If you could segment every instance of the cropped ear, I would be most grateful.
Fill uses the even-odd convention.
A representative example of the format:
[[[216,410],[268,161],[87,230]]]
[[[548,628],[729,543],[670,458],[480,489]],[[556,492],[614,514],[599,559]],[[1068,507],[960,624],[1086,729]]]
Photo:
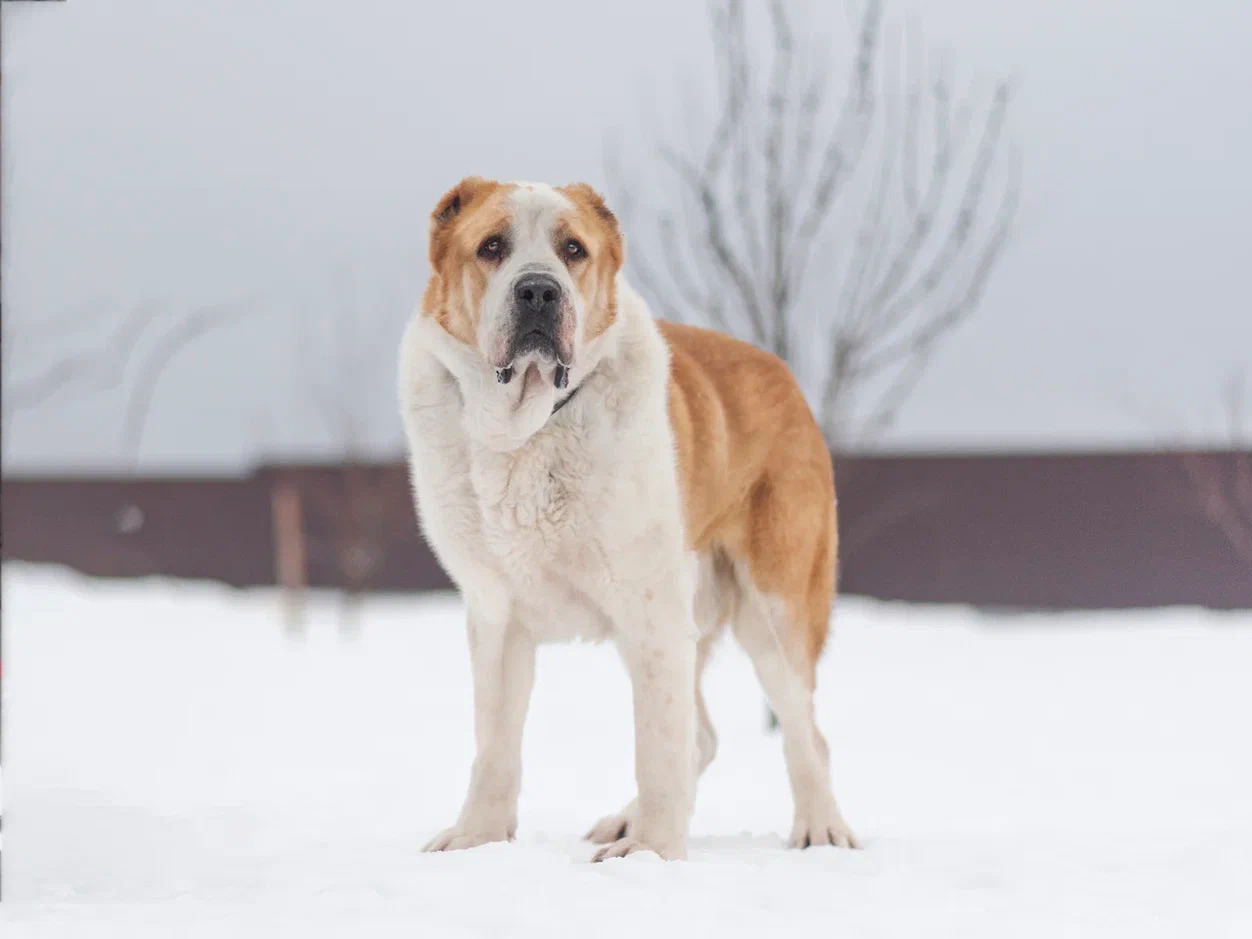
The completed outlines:
[[[590,185],[579,182],[562,187],[562,191],[575,200],[583,202],[590,209],[603,221],[616,230],[618,226],[617,218],[609,208],[601,195]]]
[[[489,180],[476,176],[468,176],[462,180],[440,198],[431,214],[430,229],[430,258],[432,266],[437,269],[446,251],[447,244],[446,237],[449,229],[456,218],[472,203],[477,195],[490,185]]]

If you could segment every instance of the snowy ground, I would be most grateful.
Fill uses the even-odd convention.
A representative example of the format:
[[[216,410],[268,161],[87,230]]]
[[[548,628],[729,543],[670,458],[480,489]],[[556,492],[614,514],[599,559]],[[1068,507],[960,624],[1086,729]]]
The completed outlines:
[[[988,618],[969,611],[843,601],[820,677],[820,715],[831,744],[837,793],[866,850],[783,850],[791,809],[777,737],[764,734],[761,698],[743,655],[728,642],[713,661],[706,689],[722,749],[702,783],[688,862],[667,864],[645,855],[594,866],[580,833],[630,796],[632,763],[628,684],[610,648],[581,646],[544,649],[528,728],[519,840],[458,853],[425,856],[416,849],[457,812],[471,756],[468,669],[459,602],[453,597],[373,600],[356,640],[339,637],[329,597],[314,603],[307,639],[285,639],[272,594],[193,585],[96,583],[53,571],[7,566],[4,572],[4,869],[0,932],[7,939],[43,936],[714,936],[1205,936],[1252,936],[1252,617],[1181,610],[1097,616]]]

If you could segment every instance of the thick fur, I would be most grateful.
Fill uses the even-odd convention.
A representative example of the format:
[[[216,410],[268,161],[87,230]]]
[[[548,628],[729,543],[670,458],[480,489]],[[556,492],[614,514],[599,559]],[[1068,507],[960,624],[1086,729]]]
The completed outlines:
[[[473,673],[477,751],[465,804],[455,824],[429,842],[429,851],[462,848],[513,837],[517,822],[521,739],[538,642],[579,638],[611,640],[618,646],[632,681],[636,734],[637,800],[595,825],[588,837],[604,844],[596,860],[649,849],[666,858],[684,858],[696,778],[713,757],[717,741],[699,691],[699,675],[720,628],[727,622],[749,655],[781,725],[795,805],[792,845],[855,844],[830,791],[826,745],[815,725],[812,698],[815,664],[826,637],[834,581],[835,505],[830,458],[803,396],[780,359],[711,331],[657,323],[620,273],[624,244],[612,213],[589,187],[498,183],[471,177],[449,191],[431,215],[431,283],[401,345],[400,390],[416,503],[426,537],[465,596]],[[568,387],[578,393],[557,413],[556,358],[536,353],[508,363],[509,336],[519,320],[508,299],[517,276],[537,269],[556,278],[563,288],[556,346],[572,349]],[[499,258],[481,247],[494,238],[507,249]]]

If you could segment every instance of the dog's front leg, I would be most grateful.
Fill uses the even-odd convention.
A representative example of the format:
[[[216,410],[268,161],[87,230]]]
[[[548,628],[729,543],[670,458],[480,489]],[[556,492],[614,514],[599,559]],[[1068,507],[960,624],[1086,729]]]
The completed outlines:
[[[495,623],[470,609],[468,628],[473,673],[476,749],[468,792],[458,822],[426,844],[425,851],[457,850],[490,842],[511,840],[516,831],[521,772],[521,739],[534,676],[535,644],[530,634],[516,622]]]
[[[618,639],[632,684],[636,738],[637,820],[627,835],[601,849],[592,860],[599,861],[648,849],[666,859],[685,859],[688,824],[694,799],[695,705],[696,640],[690,610],[675,598],[673,602],[646,602],[643,622],[632,624]]]

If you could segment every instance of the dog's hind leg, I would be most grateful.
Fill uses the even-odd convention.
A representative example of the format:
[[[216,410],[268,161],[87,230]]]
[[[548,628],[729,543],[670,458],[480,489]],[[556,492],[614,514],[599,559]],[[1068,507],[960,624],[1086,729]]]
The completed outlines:
[[[783,748],[794,801],[794,822],[788,846],[802,848],[821,845],[858,847],[855,837],[839,811],[831,789],[828,747],[816,724],[813,697],[814,662],[804,662],[805,654],[796,649],[798,630],[790,629],[791,606],[780,598],[769,596],[743,583],[743,601],[732,625],[736,639],[748,654],[782,731]],[[751,580],[745,570],[744,581]]]

